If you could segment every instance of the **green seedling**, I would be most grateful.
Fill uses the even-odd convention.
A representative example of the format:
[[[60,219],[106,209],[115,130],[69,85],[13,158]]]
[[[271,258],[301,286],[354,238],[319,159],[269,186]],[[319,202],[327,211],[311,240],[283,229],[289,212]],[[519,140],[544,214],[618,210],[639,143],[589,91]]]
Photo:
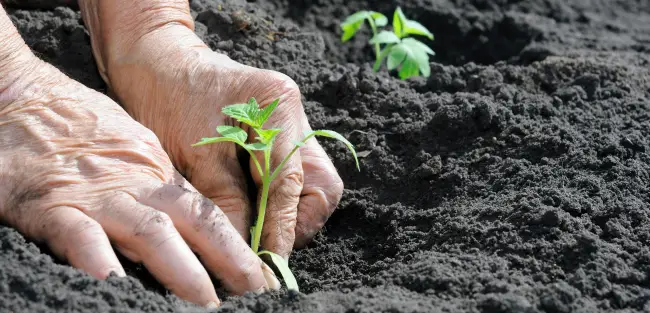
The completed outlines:
[[[378,12],[370,11],[360,11],[355,13],[350,16],[341,24],[341,28],[343,32],[342,37],[342,42],[345,42],[351,39],[363,25],[365,20],[367,21],[371,29],[374,37],[378,34],[378,27],[383,27],[387,25],[388,19],[382,14]],[[375,49],[375,55],[378,59],[380,55],[380,46],[378,43],[374,45]]]
[[[373,31],[373,36],[369,42],[374,45],[377,50],[380,45],[384,45],[383,49],[379,49],[373,69],[378,72],[384,59],[387,59],[387,68],[391,70],[399,68],[399,77],[403,80],[413,76],[420,76],[429,77],[431,72],[429,62],[429,55],[435,55],[434,51],[425,44],[416,39],[409,37],[411,35],[417,35],[424,36],[433,41],[434,35],[425,27],[417,21],[407,19],[402,10],[398,7],[394,12],[392,24],[393,28],[392,32],[384,30],[379,32]],[[341,26],[346,24],[347,20]],[[344,30],[344,39],[346,34]]]
[[[251,248],[259,256],[268,255],[283,277],[288,289],[299,290],[296,280],[284,258],[268,250],[259,251],[262,231],[264,223],[270,184],[280,173],[282,168],[295,152],[310,139],[315,136],[322,136],[336,139],[344,143],[351,152],[355,160],[357,169],[359,169],[359,163],[356,152],[352,144],[344,137],[338,133],[330,130],[316,130],[306,131],[302,140],[292,142],[295,146],[284,158],[275,169],[271,170],[271,154],[275,139],[282,129],[278,128],[262,128],[279,104],[280,98],[262,109],[254,98],[251,98],[248,103],[230,105],[223,108],[222,112],[237,121],[246,125],[248,129],[252,129],[257,135],[254,142],[248,139],[248,132],[238,126],[218,126],[216,130],[222,136],[218,137],[204,138],[191,146],[198,146],[222,142],[231,142],[240,146],[249,153],[257,171],[262,179],[262,192],[259,204],[257,218],[255,224],[251,229]],[[255,151],[261,151],[263,156],[261,162],[256,155]]]

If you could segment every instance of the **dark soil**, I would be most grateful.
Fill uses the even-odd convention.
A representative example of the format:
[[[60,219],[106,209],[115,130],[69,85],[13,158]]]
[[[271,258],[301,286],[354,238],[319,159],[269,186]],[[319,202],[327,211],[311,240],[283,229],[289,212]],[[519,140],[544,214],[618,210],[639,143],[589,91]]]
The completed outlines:
[[[231,298],[223,305],[222,312],[525,312],[650,312],[650,2],[641,0],[407,0],[392,1],[334,0],[254,0],[210,1],[191,1],[199,33],[212,47],[243,63],[282,71],[295,79],[302,88],[306,110],[314,127],[335,129],[350,138],[364,154],[361,173],[354,171],[351,158],[340,145],[323,140],[347,186],[342,204],[309,248],[295,252],[291,262],[304,294],[289,293]],[[65,265],[57,265],[48,255],[10,228],[0,226],[0,312],[145,312],[200,311],[151,286],[145,287],[135,278],[97,281]],[[365,46],[363,34],[348,44],[340,45],[337,23],[357,9],[373,9],[390,14],[396,3],[436,34],[431,77],[399,81],[393,73],[371,71],[372,50]],[[10,14],[31,47],[45,59],[92,88],[103,90],[78,12],[62,7],[34,10],[12,9]]]

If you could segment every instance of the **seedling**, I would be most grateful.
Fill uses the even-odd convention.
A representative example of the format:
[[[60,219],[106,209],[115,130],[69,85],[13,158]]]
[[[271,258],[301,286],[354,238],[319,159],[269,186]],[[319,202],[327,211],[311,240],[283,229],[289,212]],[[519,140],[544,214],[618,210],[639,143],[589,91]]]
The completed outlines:
[[[434,51],[430,49],[427,45],[416,39],[409,37],[411,35],[421,35],[433,40],[434,38],[433,34],[419,22],[407,19],[399,6],[394,12],[392,24],[393,28],[392,32],[384,30],[378,32],[373,27],[373,36],[369,42],[375,46],[376,56],[376,60],[373,69],[378,72],[384,59],[387,59],[386,63],[389,70],[397,69],[399,67],[399,77],[403,80],[413,76],[418,76],[421,74],[426,77],[430,76],[429,55],[435,55]],[[351,23],[358,19],[357,14],[371,11],[362,11],[354,14],[346,19],[341,25],[344,32],[341,40],[344,42],[351,38],[361,26],[355,28],[349,25],[356,25]],[[384,45],[383,49],[379,49],[380,45]]]
[[[260,199],[257,218],[255,224],[251,229],[251,248],[258,256],[269,255],[271,260],[280,272],[286,284],[288,289],[299,290],[296,280],[284,258],[268,250],[259,251],[262,231],[264,222],[270,184],[280,173],[282,168],[295,152],[310,139],[315,136],[322,136],[336,139],[344,143],[351,152],[355,160],[357,169],[359,169],[359,162],[353,145],[344,137],[338,133],[330,130],[316,130],[306,131],[302,140],[292,142],[295,146],[284,158],[275,169],[271,170],[271,153],[275,139],[282,129],[278,128],[262,128],[279,104],[280,99],[277,99],[264,108],[260,108],[255,98],[251,98],[248,103],[230,105],[223,108],[222,112],[228,116],[246,125],[257,134],[256,142],[249,143],[248,134],[244,129],[236,126],[218,126],[216,130],[222,136],[209,138],[204,138],[191,146],[198,146],[222,142],[231,142],[240,146],[249,153],[257,171],[262,179],[262,193]],[[262,164],[256,156],[254,151],[262,151],[263,155]]]
[[[363,25],[364,21],[367,21],[371,29],[374,37],[378,34],[378,27],[383,27],[387,25],[388,19],[382,14],[378,12],[370,11],[360,11],[353,14],[346,19],[341,25],[343,32],[342,38],[342,42],[345,42],[352,38]],[[375,50],[375,55],[377,59],[380,57],[380,45],[378,44],[374,44]]]

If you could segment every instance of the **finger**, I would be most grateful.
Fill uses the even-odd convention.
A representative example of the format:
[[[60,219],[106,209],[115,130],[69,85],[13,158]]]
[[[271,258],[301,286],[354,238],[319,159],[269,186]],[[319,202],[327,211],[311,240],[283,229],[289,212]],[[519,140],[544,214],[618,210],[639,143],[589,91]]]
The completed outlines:
[[[101,224],[109,236],[121,250],[126,251],[125,256],[136,262],[142,262],[157,280],[178,296],[189,301],[203,305],[208,305],[219,302],[214,288],[207,272],[176,230],[170,217],[166,214],[140,203],[131,195],[119,192],[115,195],[103,210],[92,211],[91,216]]]
[[[124,270],[117,258],[106,234],[98,223],[77,209],[64,206],[49,209],[42,218],[41,235],[55,255],[66,260],[73,266],[81,269],[93,276],[100,279],[105,279],[112,271],[119,276],[125,276]]]
[[[151,195],[145,202],[155,208],[169,214],[177,228],[185,239],[201,257],[203,261],[212,273],[214,273],[229,290],[237,294],[242,294],[247,291],[261,291],[268,287],[262,268],[262,262],[230,223],[224,213],[210,200],[199,193],[188,183],[180,184],[163,184],[156,188]]]
[[[296,230],[296,237],[294,246],[298,248],[306,246],[320,229],[322,228],[337,206],[341,198],[343,191],[343,183],[334,166],[330,158],[315,139],[311,139],[304,146],[300,148],[301,157],[304,174],[304,185],[302,190],[298,207],[298,212]]]
[[[295,238],[295,230],[298,206],[303,185],[303,173],[301,157],[299,153],[294,153],[281,169],[278,175],[270,184],[263,228],[262,227],[261,245],[264,249],[272,251],[287,259],[293,247]],[[288,97],[287,101],[281,102],[267,123],[271,127],[283,128],[275,140],[271,154],[271,165],[270,172],[274,171],[295,146],[292,141],[302,138],[302,130],[306,120],[299,98]],[[262,178],[255,169],[255,165],[251,162],[252,175],[258,187],[258,204],[262,193],[263,183]],[[263,164],[263,153],[256,153],[258,163]]]
[[[192,185],[202,194],[214,202],[221,211],[225,213],[231,223],[247,243],[249,240],[250,234],[249,230],[250,224],[250,203],[247,193],[246,179],[236,154],[236,145],[232,144],[218,144],[216,145],[209,145],[195,148],[196,156],[204,160],[200,162],[193,162],[194,167],[187,170],[186,174]]]

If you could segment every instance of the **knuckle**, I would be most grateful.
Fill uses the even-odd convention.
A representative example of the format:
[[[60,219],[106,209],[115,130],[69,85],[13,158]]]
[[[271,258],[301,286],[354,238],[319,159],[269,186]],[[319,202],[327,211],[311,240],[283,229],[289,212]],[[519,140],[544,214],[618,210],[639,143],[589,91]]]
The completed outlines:
[[[197,232],[207,231],[210,233],[215,233],[225,221],[226,218],[223,212],[217,209],[213,202],[209,199],[198,193],[194,193],[192,203],[189,209],[189,213],[186,217],[190,222],[193,229]]]

